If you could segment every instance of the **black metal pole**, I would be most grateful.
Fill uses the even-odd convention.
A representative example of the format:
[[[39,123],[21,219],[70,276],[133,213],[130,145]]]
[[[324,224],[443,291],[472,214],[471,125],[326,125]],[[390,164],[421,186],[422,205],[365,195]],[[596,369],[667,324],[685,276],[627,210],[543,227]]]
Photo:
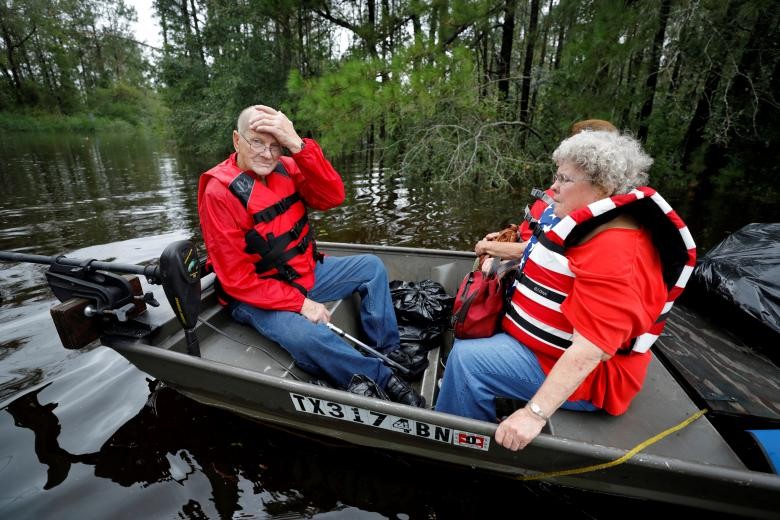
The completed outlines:
[[[145,276],[150,283],[159,283],[159,267],[155,265],[147,266],[109,262],[98,261],[94,259],[89,260],[81,259],[69,258],[62,256],[48,256],[28,254],[6,251],[0,251],[0,261],[31,263],[50,265],[62,265],[76,267],[82,267],[89,271],[94,271],[99,270],[124,274],[137,274]]]
[[[409,369],[390,359],[385,355],[379,352],[331,323],[327,322],[325,325],[338,335],[350,340],[357,346],[363,349],[374,356],[384,361],[384,362],[400,371],[404,374],[409,374]]]

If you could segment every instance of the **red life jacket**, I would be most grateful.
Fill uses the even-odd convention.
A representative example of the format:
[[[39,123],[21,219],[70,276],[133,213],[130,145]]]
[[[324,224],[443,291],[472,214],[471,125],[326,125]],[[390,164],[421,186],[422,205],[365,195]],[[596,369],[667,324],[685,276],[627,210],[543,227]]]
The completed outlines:
[[[534,351],[558,359],[571,344],[574,328],[559,308],[573,287],[574,275],[570,270],[565,252],[567,246],[573,245],[596,227],[614,218],[621,212],[627,212],[649,230],[663,266],[663,277],[668,289],[667,302],[651,328],[620,347],[617,354],[644,355],[660,334],[675,299],[681,294],[694,268],[696,255],[694,242],[685,224],[660,195],[650,187],[641,187],[629,193],[599,200],[568,215],[546,232],[540,235],[523,269],[516,277],[502,324],[503,330]]]
[[[256,255],[255,270],[260,278],[274,278],[285,282],[295,287],[306,296],[307,290],[299,281],[313,277],[314,261],[320,258],[317,252],[312,227],[309,222],[305,206],[297,191],[293,182],[283,164],[278,162],[271,175],[276,176],[274,180],[274,190],[266,189],[256,189],[257,179],[253,174],[246,172],[237,172],[229,168],[215,168],[204,174],[225,185],[238,199],[252,218],[254,226],[245,233],[246,253]],[[206,179],[201,179],[201,192],[205,187]]]

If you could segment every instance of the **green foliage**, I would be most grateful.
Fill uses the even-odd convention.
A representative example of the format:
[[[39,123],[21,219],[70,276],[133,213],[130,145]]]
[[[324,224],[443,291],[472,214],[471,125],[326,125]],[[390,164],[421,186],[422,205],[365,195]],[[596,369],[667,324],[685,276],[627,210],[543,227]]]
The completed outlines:
[[[277,2],[212,0],[155,0],[167,43],[156,78],[169,113],[172,134],[186,149],[209,154],[227,151],[236,115],[246,105],[261,103],[285,109],[302,135],[316,136],[329,155],[368,151],[400,174],[447,182],[475,182],[485,187],[547,182],[550,153],[576,120],[595,118],[607,119],[626,132],[647,131],[646,148],[656,160],[650,176],[654,185],[673,188],[767,184],[779,158],[770,143],[777,141],[778,100],[777,81],[780,4],[771,0],[672,0],[659,61],[651,59],[654,39],[659,30],[662,0],[630,1],[557,0],[541,3],[536,31],[529,35],[530,3],[489,0],[424,2],[409,0],[368,4],[360,1]],[[516,6],[509,71],[497,73],[507,6]],[[535,37],[531,78],[522,77],[529,37]],[[530,106],[529,124],[520,123],[519,106]],[[43,99],[47,93],[28,88],[27,96]],[[641,122],[642,106],[653,108]],[[348,47],[335,55],[336,41]],[[0,107],[13,101],[2,93]],[[107,71],[95,79],[112,78]]]
[[[117,83],[108,88],[97,88],[91,94],[87,103],[88,108],[97,116],[121,120],[137,126],[149,121],[153,113],[153,108],[145,103],[148,93],[142,90],[123,83]]]
[[[333,153],[344,153],[367,148],[372,142],[399,174],[450,183],[479,182],[502,186],[537,173],[537,158],[519,147],[519,136],[522,128],[516,120],[501,120],[498,116],[503,107],[493,98],[482,98],[469,48],[459,46],[426,63],[418,61],[421,48],[398,52],[388,64],[378,60],[347,60],[337,71],[304,81],[296,72],[291,74],[287,87],[296,102],[289,105],[297,123],[317,135],[325,148]],[[384,125],[384,140],[372,141],[378,124]]]
[[[50,2],[35,0],[15,0],[0,4],[0,65],[3,87],[0,91],[0,110],[4,111],[3,126],[4,130],[41,128],[90,131],[115,126],[154,126],[161,107],[147,80],[149,65],[139,46],[132,41],[129,24],[135,17],[135,12],[121,1],[109,0],[61,0]]]
[[[293,71],[287,85],[292,99],[297,101],[288,103],[301,130],[316,134],[322,145],[335,154],[365,149],[367,132],[375,122],[382,117],[385,108],[380,95],[385,93],[377,79],[380,62],[375,61],[352,59],[342,64],[338,71],[325,74],[321,77],[304,80],[299,73]]]

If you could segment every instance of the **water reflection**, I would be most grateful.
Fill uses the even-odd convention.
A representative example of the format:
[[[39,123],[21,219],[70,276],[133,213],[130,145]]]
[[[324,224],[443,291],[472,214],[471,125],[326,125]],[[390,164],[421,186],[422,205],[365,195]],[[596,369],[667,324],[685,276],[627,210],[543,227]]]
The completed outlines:
[[[1,142],[0,183],[4,201],[0,214],[0,248],[49,254],[71,250],[93,243],[104,243],[156,233],[159,229],[174,229],[186,226],[193,227],[193,211],[196,186],[192,179],[180,174],[175,156],[159,152],[152,138],[112,136],[81,137],[43,135],[25,139],[18,136],[9,136]]]
[[[59,253],[96,243],[106,243],[181,229],[198,234],[196,209],[197,181],[200,173],[224,157],[201,158],[198,162],[170,151],[154,137],[120,135],[80,136],[11,134],[0,140],[0,192],[4,199],[0,212],[0,248],[47,254]],[[521,219],[531,186],[518,184],[503,192],[466,186],[453,191],[449,186],[405,179],[383,168],[357,160],[333,161],[345,179],[347,199],[342,206],[326,212],[312,212],[320,240],[471,250],[475,241],[486,233]],[[780,220],[780,208],[775,204],[759,203],[740,193],[712,194],[693,200],[689,194],[668,192],[658,186],[667,199],[687,221],[702,252],[747,222]]]
[[[520,487],[505,479],[495,479],[459,468],[443,468],[427,462],[339,444],[312,443],[286,432],[270,430],[225,412],[206,407],[188,399],[159,383],[148,380],[149,398],[136,415],[123,424],[93,453],[70,453],[58,441],[63,427],[54,412],[60,404],[54,402],[41,402],[41,393],[46,387],[30,392],[7,405],[5,411],[12,416],[15,426],[33,432],[35,456],[47,472],[43,490],[51,490],[64,484],[75,465],[90,466],[95,477],[108,480],[125,488],[151,488],[168,483],[187,489],[209,486],[195,496],[167,494],[172,501],[163,511],[148,510],[149,515],[169,517],[165,512],[178,512],[185,518],[218,517],[252,516],[261,513],[272,516],[305,517],[328,511],[374,511],[386,518],[453,518],[498,514],[504,506],[500,501],[511,488],[515,500],[519,493],[527,499],[550,499],[555,492],[547,485]],[[555,510],[576,514],[583,506],[566,505],[565,500]],[[60,507],[57,514],[67,517],[78,512],[78,505]],[[143,516],[146,507],[136,503],[133,516]]]
[[[42,369],[38,368],[30,369],[17,369],[6,374],[7,378],[0,386],[0,400],[21,392],[28,388],[34,387],[44,381],[44,373]],[[0,345],[0,360],[26,343],[26,338],[10,341]],[[5,350],[5,354],[3,356],[3,350]]]

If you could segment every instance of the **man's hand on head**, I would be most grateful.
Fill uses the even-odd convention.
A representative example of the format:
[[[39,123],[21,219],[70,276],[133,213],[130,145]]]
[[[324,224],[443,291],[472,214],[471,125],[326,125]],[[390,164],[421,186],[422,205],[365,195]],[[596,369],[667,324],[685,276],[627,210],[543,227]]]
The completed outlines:
[[[302,148],[302,140],[298,135],[294,128],[293,124],[284,113],[264,105],[255,105],[256,114],[251,117],[249,121],[249,128],[254,131],[269,134],[276,138],[280,145],[284,146],[293,153],[299,152]]]

